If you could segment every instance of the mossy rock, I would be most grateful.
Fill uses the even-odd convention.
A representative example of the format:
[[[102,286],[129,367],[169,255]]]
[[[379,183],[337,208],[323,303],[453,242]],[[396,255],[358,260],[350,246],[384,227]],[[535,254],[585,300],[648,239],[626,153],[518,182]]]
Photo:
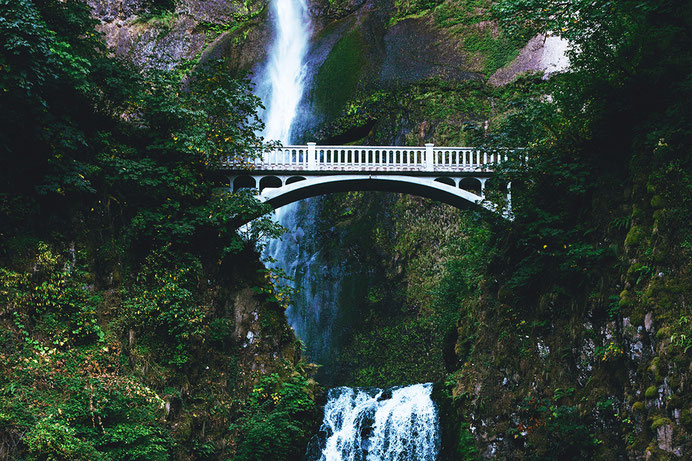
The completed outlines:
[[[658,397],[658,390],[657,386],[653,385],[646,389],[645,394],[646,399],[653,399]]]
[[[625,239],[624,245],[627,249],[631,249],[639,247],[645,241],[647,234],[644,229],[640,226],[632,226]]]
[[[687,409],[683,409],[680,415],[680,424],[686,427],[692,427],[692,413]]]
[[[647,370],[653,374],[654,379],[657,384],[663,384],[664,378],[662,375],[662,369],[666,367],[664,367],[661,362],[661,358],[657,356],[652,359],[650,364]]]
[[[661,327],[656,333],[656,337],[658,340],[662,340],[670,338],[671,334],[670,328],[666,327]]]
[[[643,217],[644,216],[644,212],[643,208],[635,204],[632,208],[632,213],[631,215],[633,219],[639,219]]]
[[[627,276],[628,281],[632,282],[636,281],[639,276],[639,274],[645,266],[646,265],[640,262],[638,262],[633,264],[628,268],[626,276]]]
[[[636,413],[640,413],[645,411],[646,407],[644,402],[642,401],[636,401],[632,406],[632,412]]]
[[[664,246],[664,247],[659,246],[654,250],[653,257],[653,262],[657,264],[665,264],[670,261],[671,256],[671,252],[669,248]]]
[[[632,325],[640,326],[644,326],[645,314],[638,309],[634,309],[631,314],[630,316],[630,320]],[[629,307],[633,305],[628,306]]]
[[[672,421],[668,418],[664,417],[656,417],[651,425],[651,429],[655,431],[656,430],[660,427],[671,425],[672,425]]]
[[[664,208],[665,204],[665,199],[660,195],[654,195],[651,200],[651,207],[657,209]]]
[[[634,303],[634,301],[628,290],[623,290],[620,294],[618,303],[620,308],[622,309],[629,308],[633,307]],[[634,323],[635,323],[633,319],[632,321]]]
[[[364,38],[359,28],[355,28],[343,36],[334,46],[315,76],[313,101],[319,113],[330,119],[338,115],[343,109],[348,100],[354,96],[357,88],[367,64],[364,53],[366,45]]]
[[[676,394],[673,394],[668,397],[667,406],[669,408],[679,408],[682,404],[682,400],[680,396]],[[669,384],[672,389],[676,389],[679,385],[679,380],[676,382],[674,382],[676,377],[671,377]]]

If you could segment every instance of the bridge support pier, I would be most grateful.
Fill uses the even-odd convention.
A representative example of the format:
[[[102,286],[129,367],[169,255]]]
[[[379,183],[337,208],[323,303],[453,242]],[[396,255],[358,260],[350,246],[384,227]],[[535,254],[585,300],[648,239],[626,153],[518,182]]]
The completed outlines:
[[[487,178],[476,178],[480,181],[481,187],[481,189],[480,194],[482,198],[485,198],[485,190]]]

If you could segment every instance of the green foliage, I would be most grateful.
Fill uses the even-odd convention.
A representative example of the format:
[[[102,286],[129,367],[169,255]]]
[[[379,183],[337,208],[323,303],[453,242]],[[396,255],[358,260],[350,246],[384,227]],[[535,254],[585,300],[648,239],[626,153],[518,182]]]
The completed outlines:
[[[410,17],[418,17],[420,16],[429,10],[434,8],[444,0],[395,0],[394,5],[395,11],[390,20],[390,26],[403,19]]]
[[[459,24],[466,25],[473,25],[488,19],[486,9],[488,2],[485,0],[461,0],[459,1],[447,1],[440,4],[434,11],[434,16],[436,23],[443,27],[451,27]]]
[[[165,248],[149,255],[144,262],[143,267],[123,304],[125,311],[123,319],[128,326],[144,330],[157,331],[172,348],[169,360],[173,363],[182,365],[190,359],[186,348],[192,337],[202,335],[206,330],[208,307],[203,305],[195,296],[197,292],[195,284],[201,274],[201,267],[198,260],[180,261],[171,260],[171,256]]]
[[[463,41],[463,45],[465,50],[471,53],[476,53],[481,56],[484,63],[484,74],[489,77],[498,69],[510,63],[517,55],[524,43],[523,37],[518,38],[513,38],[502,33],[493,33],[492,29],[488,28],[484,28],[476,31],[471,28],[472,32],[466,32]]]
[[[239,252],[254,253],[257,242],[278,234],[281,227],[264,217],[240,233],[238,226],[269,211],[248,192],[231,193],[220,171],[221,161],[253,157],[262,146],[261,125],[256,116],[259,100],[252,95],[249,82],[231,79],[222,62],[171,70],[139,70],[107,51],[88,4],[77,0],[0,0],[0,204],[0,433],[3,454],[18,460],[74,459],[163,460],[195,452],[208,454],[211,438],[221,439],[220,433],[192,438],[185,422],[199,407],[212,408],[205,420],[227,429],[238,358],[229,335],[233,327],[219,320],[212,292],[242,258],[236,259]],[[194,410],[176,408],[177,427],[167,421],[160,390],[173,385],[176,405],[189,396],[179,390],[187,385],[195,394]],[[142,5],[155,15],[171,17],[172,2],[156,0]],[[195,352],[214,364],[217,371],[201,370]],[[211,345],[224,347],[223,351],[204,346],[208,332]]]
[[[142,383],[114,372],[116,361],[113,354],[103,354],[103,346],[85,346],[70,348],[39,341],[43,347],[10,354],[3,370],[0,392],[0,424],[8,431],[24,433],[18,452],[26,454],[18,459],[36,460],[41,459],[108,459],[168,459],[172,441],[161,426],[163,414],[163,401]]]
[[[514,441],[526,443],[526,449],[530,455],[531,459],[583,459],[592,457],[598,441],[590,432],[589,424],[579,413],[577,407],[558,403],[560,399],[564,397],[565,393],[560,393],[558,388],[553,399],[525,399],[519,407],[520,419],[518,424],[508,430],[508,434],[512,436]]]
[[[691,315],[687,312],[683,312],[680,316],[678,320],[674,325],[674,331],[670,337],[671,345],[676,348],[678,348],[685,355],[692,347],[692,322],[690,319]]]
[[[245,245],[234,230],[240,222],[264,214],[268,210],[247,194],[232,194],[214,178],[214,170],[224,159],[252,155],[262,142],[256,135],[261,125],[255,114],[260,101],[250,94],[249,82],[232,80],[220,62],[195,67],[189,74],[150,69],[143,74],[105,52],[101,39],[94,31],[95,23],[86,4],[77,1],[23,0],[3,6],[0,33],[3,39],[0,104],[6,108],[0,120],[3,134],[1,163],[2,189],[0,197],[3,232],[8,236],[30,232],[61,232],[73,218],[107,229],[121,247],[159,246],[168,243],[193,247],[193,240],[206,243],[228,255]],[[275,236],[278,227],[263,219],[249,237],[260,238],[264,232]],[[50,223],[34,218],[47,210],[51,211]]]
[[[304,377],[296,376],[286,379],[281,379],[277,373],[263,377],[251,393],[242,417],[239,422],[231,426],[231,430],[236,431],[240,438],[234,459],[239,461],[252,460],[262,461],[268,459],[295,460],[302,459],[308,440],[314,429],[314,416],[315,404],[309,382]]]
[[[339,358],[341,367],[348,371],[348,385],[366,387],[387,387],[411,384],[423,381],[441,378],[444,374],[444,359],[442,355],[445,338],[451,325],[455,324],[458,317],[457,313],[452,311],[432,314],[419,319],[400,319],[392,325],[379,325],[354,335],[351,344],[345,347],[343,352]]]
[[[45,457],[50,459],[90,460],[103,459],[103,456],[95,450],[93,446],[79,439],[76,434],[76,430],[61,421],[54,421],[48,418],[44,418],[37,423],[27,434],[25,439],[30,454],[36,454],[38,459]]]
[[[271,303],[276,303],[284,309],[287,309],[297,291],[293,286],[293,280],[283,269],[277,268],[268,269],[266,268],[259,271],[264,274],[264,284],[255,288],[255,291],[267,295],[266,300]]]
[[[25,317],[27,321],[33,323],[46,318],[56,322],[60,322],[65,330],[52,332],[55,344],[63,344],[69,340],[82,344],[103,340],[104,334],[95,317],[100,298],[88,289],[88,272],[77,264],[83,262],[76,259],[69,261],[57,254],[45,243],[39,243],[32,271],[21,273],[0,268],[0,302],[4,307],[4,313],[12,313],[15,317],[15,324],[23,330],[28,342],[31,342],[20,317]]]

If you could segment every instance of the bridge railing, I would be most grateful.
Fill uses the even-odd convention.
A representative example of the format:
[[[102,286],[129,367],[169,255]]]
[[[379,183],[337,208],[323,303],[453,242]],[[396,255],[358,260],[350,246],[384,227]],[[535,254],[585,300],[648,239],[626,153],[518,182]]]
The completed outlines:
[[[314,142],[306,145],[291,145],[271,149],[262,153],[261,157],[247,161],[228,161],[224,166],[231,168],[247,168],[260,170],[307,171],[401,171],[461,172],[465,171],[482,172],[493,172],[493,167],[507,160],[507,151],[484,151],[475,148],[459,147],[436,147],[432,144],[427,144],[423,147],[373,146],[317,146]]]

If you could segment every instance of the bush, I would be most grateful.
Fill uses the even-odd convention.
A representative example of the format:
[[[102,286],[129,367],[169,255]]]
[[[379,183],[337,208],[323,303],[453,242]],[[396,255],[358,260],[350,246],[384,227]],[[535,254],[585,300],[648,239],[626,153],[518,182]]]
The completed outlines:
[[[242,419],[231,427],[239,437],[235,461],[264,461],[268,459],[287,460],[301,460],[309,438],[315,430],[315,404],[308,380],[300,375],[284,381],[275,373],[261,379],[259,384],[253,389]]]

